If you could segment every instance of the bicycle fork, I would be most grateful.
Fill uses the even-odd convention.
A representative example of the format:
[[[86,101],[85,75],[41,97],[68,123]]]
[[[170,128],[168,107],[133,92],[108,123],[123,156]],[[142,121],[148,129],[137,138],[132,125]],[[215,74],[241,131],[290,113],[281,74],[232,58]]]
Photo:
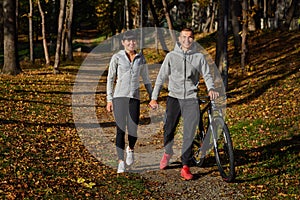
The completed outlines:
[[[216,150],[218,149],[218,140],[220,137],[220,135],[218,134],[223,134],[223,129],[225,123],[223,122],[220,127],[217,126],[216,122],[214,120],[213,114],[213,110],[209,110],[208,112],[209,114],[210,126],[211,132],[212,130],[213,143]],[[223,110],[219,109],[216,111],[218,112],[218,116],[217,118],[219,117],[223,119],[223,116],[222,111]],[[219,132],[219,128],[222,130],[221,132]],[[223,138],[226,140],[226,137]]]
[[[215,122],[213,120],[213,112],[212,110],[208,110],[208,115],[210,124],[209,127],[211,131],[212,135],[213,136],[209,136],[212,137],[214,148],[217,149],[218,133],[219,132],[215,129],[217,128]]]

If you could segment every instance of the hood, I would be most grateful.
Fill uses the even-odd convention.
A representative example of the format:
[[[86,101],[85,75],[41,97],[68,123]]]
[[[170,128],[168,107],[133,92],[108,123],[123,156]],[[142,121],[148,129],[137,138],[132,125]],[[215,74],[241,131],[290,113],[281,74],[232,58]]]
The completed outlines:
[[[188,54],[193,54],[198,52],[197,49],[196,44],[195,46],[195,42],[194,41],[191,47],[185,54],[190,55]],[[180,48],[181,44],[177,41],[174,48],[174,51],[181,54],[184,54],[184,51]]]
[[[121,49],[118,53],[123,56],[126,56],[126,51],[122,49],[122,51]],[[142,56],[142,52],[141,51],[139,52],[136,51],[136,56],[137,58]]]

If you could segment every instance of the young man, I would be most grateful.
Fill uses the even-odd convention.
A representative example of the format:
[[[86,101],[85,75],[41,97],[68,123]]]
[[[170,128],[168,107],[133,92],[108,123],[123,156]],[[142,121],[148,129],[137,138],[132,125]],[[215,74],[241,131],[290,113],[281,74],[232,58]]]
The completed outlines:
[[[149,104],[155,110],[158,106],[157,99],[166,78],[169,78],[168,89],[168,95],[166,109],[166,120],[164,126],[164,143],[165,153],[164,153],[160,163],[160,169],[165,169],[168,165],[173,153],[172,147],[174,138],[174,133],[178,124],[181,115],[183,118],[184,129],[183,138],[182,153],[181,158],[183,167],[181,171],[181,176],[186,180],[191,180],[193,177],[189,168],[192,157],[192,144],[197,125],[198,125],[200,113],[197,95],[199,78],[201,74],[204,79],[210,98],[215,100],[220,94],[214,90],[214,83],[209,66],[203,54],[199,53],[195,48],[193,30],[186,28],[180,32],[179,40],[176,44],[174,50],[167,54],[158,74],[152,95],[152,99]]]
[[[132,31],[124,32],[122,43],[124,49],[113,55],[110,62],[107,79],[107,111],[111,112],[113,111],[117,127],[116,140],[116,146],[118,158],[118,168],[117,173],[121,173],[125,172],[124,152],[125,148],[125,138],[126,126],[128,131],[128,140],[129,144],[126,150],[127,155],[126,160],[126,165],[132,165],[134,161],[134,147],[137,140],[137,129],[139,121],[140,110],[139,89],[140,86],[139,79],[141,75],[150,99],[152,91],[152,86],[149,77],[148,70],[144,56],[141,54],[136,52],[136,34]],[[117,78],[117,81],[114,89],[114,83]]]

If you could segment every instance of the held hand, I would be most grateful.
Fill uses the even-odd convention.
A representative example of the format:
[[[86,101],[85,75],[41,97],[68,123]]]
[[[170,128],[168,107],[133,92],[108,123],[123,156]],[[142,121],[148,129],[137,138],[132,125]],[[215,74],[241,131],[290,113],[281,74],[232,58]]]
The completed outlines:
[[[214,90],[210,90],[208,94],[209,95],[211,100],[213,100],[219,97],[219,92],[218,92]]]
[[[112,102],[107,102],[106,108],[108,112],[112,112],[113,110],[113,106]]]
[[[151,100],[149,104],[149,108],[150,107],[154,110],[156,110],[158,108],[158,104],[156,100]]]

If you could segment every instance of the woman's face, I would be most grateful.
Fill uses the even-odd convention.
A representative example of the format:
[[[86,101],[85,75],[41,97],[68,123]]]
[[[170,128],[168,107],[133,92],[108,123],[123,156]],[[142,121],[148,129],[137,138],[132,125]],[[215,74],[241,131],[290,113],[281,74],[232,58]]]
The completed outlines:
[[[130,40],[125,39],[127,40],[122,40],[122,45],[123,45],[126,52],[134,52],[136,47],[136,43],[137,43],[136,39],[128,39]]]

